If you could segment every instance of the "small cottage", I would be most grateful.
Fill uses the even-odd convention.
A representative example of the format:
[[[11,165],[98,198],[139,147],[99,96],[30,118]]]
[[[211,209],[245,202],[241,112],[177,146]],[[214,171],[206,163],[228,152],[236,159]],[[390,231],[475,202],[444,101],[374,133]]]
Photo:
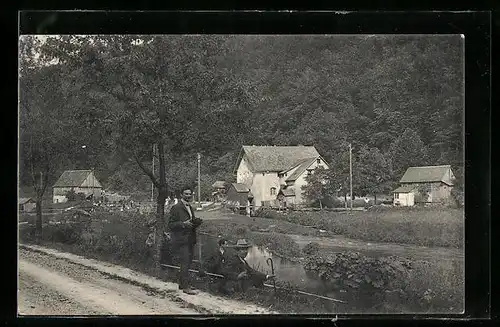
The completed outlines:
[[[399,184],[407,190],[410,189],[414,196],[414,203],[440,203],[449,201],[451,198],[451,191],[453,187],[455,178],[450,165],[441,165],[437,166],[409,167],[401,179]],[[393,194],[400,194],[399,192]]]
[[[69,170],[64,172],[62,174],[53,186],[53,203],[67,202],[68,200],[66,195],[73,190],[76,194],[83,193],[88,198],[100,199],[102,196],[102,186],[95,176],[93,170]]]
[[[413,206],[414,204],[414,198],[413,187],[409,186],[401,186],[394,190],[393,193],[394,197],[393,204],[399,206]]]
[[[22,212],[31,212],[35,210],[36,206],[36,201],[31,198],[19,198],[19,211]]]

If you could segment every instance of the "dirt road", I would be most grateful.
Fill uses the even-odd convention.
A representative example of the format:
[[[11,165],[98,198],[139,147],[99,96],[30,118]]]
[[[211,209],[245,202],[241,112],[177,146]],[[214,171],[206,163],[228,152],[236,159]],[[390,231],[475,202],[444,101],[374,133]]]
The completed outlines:
[[[133,315],[234,314],[261,314],[276,313],[255,305],[215,296],[201,291],[196,295],[188,295],[179,291],[177,284],[163,281],[120,266],[51,249],[34,246],[22,246],[19,253],[18,314],[23,315]]]
[[[21,250],[19,264],[18,309],[19,315],[140,315],[163,314],[198,314],[196,310],[188,308],[167,298],[158,296],[154,294],[147,294],[144,289],[121,281],[113,280],[97,271],[32,252]]]

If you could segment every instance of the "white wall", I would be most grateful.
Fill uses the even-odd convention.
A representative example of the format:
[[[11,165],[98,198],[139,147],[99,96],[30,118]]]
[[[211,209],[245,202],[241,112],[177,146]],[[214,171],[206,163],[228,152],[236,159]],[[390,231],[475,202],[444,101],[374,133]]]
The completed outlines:
[[[261,206],[263,201],[269,201],[276,200],[280,187],[280,180],[278,176],[277,172],[271,172],[269,173],[255,173],[251,189],[252,193],[254,196],[254,201],[256,206]],[[273,186],[276,190],[275,195],[271,195],[271,189]]]
[[[239,183],[246,184],[249,188],[252,184],[253,180],[253,173],[250,169],[248,162],[245,155],[242,159],[238,167],[237,172],[237,178],[236,182]]]
[[[396,199],[396,194],[394,195],[394,199],[393,201],[394,205],[405,206],[413,206],[414,204],[414,193],[410,192],[411,193],[398,193],[398,197]]]
[[[86,187],[102,187],[102,186],[99,182],[95,177],[95,176],[92,172],[88,175],[87,179],[79,186]]]
[[[62,203],[67,202],[67,200],[66,196],[56,195],[54,195],[53,198],[53,203]]]

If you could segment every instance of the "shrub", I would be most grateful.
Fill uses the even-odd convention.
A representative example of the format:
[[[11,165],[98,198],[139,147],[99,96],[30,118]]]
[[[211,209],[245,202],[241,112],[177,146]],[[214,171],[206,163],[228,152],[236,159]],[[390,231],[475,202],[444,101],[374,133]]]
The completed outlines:
[[[262,207],[255,210],[254,215],[257,217],[273,219],[279,219],[281,215],[279,213],[272,209]]]
[[[344,252],[325,257],[317,255],[307,258],[304,264],[306,270],[315,272],[320,279],[328,283],[328,287],[338,291],[344,291],[350,303],[356,304],[358,308],[371,309],[375,309],[374,304],[384,305],[386,296],[389,292],[393,294],[404,295],[407,290],[407,282],[411,263],[407,260],[395,257],[381,258],[376,259],[364,256],[356,252]]]
[[[318,253],[320,248],[319,244],[315,242],[309,242],[302,250],[302,252],[307,255],[310,255]]]
[[[239,237],[243,237],[249,233],[249,228],[246,226],[237,226],[234,231],[235,235]]]

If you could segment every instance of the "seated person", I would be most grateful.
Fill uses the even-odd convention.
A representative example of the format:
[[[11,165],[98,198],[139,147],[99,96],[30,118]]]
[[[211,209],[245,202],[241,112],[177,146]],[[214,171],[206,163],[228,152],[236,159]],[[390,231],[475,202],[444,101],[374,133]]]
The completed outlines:
[[[246,240],[239,240],[235,246],[230,246],[225,238],[218,241],[219,247],[218,251],[207,261],[207,267],[211,272],[223,275],[225,278],[220,279],[219,290],[224,293],[228,293],[227,284],[228,281],[237,282],[241,291],[244,291],[251,285],[255,287],[263,287],[264,282],[275,277],[272,275],[267,275],[256,270],[250,267],[244,258],[245,258],[251,245],[246,242]]]

